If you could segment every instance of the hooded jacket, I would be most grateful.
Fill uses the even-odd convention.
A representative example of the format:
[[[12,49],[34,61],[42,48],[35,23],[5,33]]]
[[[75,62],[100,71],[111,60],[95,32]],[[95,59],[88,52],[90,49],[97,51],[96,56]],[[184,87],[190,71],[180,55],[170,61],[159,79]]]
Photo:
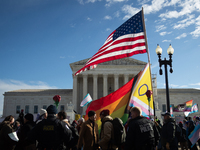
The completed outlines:
[[[114,119],[110,116],[105,116],[102,120],[102,126],[100,136],[100,141],[97,143],[101,146],[102,150],[107,150],[107,149],[112,147],[112,149],[116,149],[117,148],[116,146],[111,144],[111,139],[114,139],[114,132],[112,122],[110,122]]]

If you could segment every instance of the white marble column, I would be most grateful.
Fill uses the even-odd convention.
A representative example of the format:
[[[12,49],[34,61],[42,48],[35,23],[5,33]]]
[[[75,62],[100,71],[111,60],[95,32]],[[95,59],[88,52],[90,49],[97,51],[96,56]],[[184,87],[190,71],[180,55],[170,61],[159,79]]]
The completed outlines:
[[[124,84],[126,84],[128,82],[129,78],[129,74],[124,74]]]
[[[109,75],[105,74],[103,76],[103,96],[109,95],[108,94],[108,81],[107,83],[108,76]]]
[[[87,74],[84,74],[83,77],[83,98],[86,96],[87,92],[87,82],[88,84],[87,76],[88,78]],[[84,105],[82,114],[85,115],[86,114],[85,111],[87,110],[87,106],[85,106]]]
[[[116,91],[119,87],[119,75],[118,74],[114,74],[114,91]]]
[[[98,93],[97,86],[97,79],[98,75],[96,74],[94,74],[93,77],[93,100],[96,100],[97,98]]]
[[[77,111],[77,104],[78,106],[77,101],[77,79],[78,77],[77,76],[73,76],[73,98],[74,110]]]

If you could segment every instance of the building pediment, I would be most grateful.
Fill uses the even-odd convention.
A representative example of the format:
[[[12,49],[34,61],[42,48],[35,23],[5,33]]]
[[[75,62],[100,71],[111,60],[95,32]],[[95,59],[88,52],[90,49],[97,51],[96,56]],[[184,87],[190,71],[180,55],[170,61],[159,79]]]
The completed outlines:
[[[103,63],[97,64],[100,65],[144,65],[147,63],[145,62],[131,58],[127,57],[125,58],[119,59],[105,62]],[[70,64],[71,68],[72,66],[81,65],[85,65],[86,63],[90,58],[86,59],[72,63]]]

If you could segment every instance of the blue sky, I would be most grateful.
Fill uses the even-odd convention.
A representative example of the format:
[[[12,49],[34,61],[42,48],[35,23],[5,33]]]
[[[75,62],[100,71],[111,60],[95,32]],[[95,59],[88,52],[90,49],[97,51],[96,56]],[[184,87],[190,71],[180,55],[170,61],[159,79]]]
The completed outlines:
[[[162,59],[168,58],[167,50],[170,43],[174,49],[173,62],[173,68],[174,72],[172,74],[168,72],[169,78],[169,88],[196,88],[200,89],[200,78],[199,80],[200,70],[199,60],[200,52],[200,0],[104,0],[26,0],[0,0],[0,69],[0,115],[2,111],[3,99],[3,92],[20,89],[47,89],[51,88],[66,89],[71,89],[73,85],[72,74],[69,64],[93,56],[104,43],[108,35],[134,14],[144,8],[145,23],[146,27],[148,45],[150,53],[150,58],[152,66],[152,73],[157,75],[157,84],[158,88],[165,88],[165,75],[159,75],[158,58],[155,52],[158,43],[163,49]],[[132,58],[147,62],[147,54],[133,55]]]

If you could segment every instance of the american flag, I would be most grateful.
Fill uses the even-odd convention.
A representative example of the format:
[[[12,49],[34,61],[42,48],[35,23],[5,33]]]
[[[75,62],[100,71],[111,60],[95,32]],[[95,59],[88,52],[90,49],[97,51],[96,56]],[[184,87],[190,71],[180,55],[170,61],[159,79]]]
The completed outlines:
[[[145,35],[143,21],[143,17],[142,10],[133,16],[114,31],[110,34],[103,45],[98,51],[92,58],[88,60],[84,67],[78,71],[73,75],[77,75],[82,72],[88,70],[95,68],[96,68],[97,64],[112,60],[119,59],[132,56],[133,55],[137,54],[146,53],[146,48]]]

